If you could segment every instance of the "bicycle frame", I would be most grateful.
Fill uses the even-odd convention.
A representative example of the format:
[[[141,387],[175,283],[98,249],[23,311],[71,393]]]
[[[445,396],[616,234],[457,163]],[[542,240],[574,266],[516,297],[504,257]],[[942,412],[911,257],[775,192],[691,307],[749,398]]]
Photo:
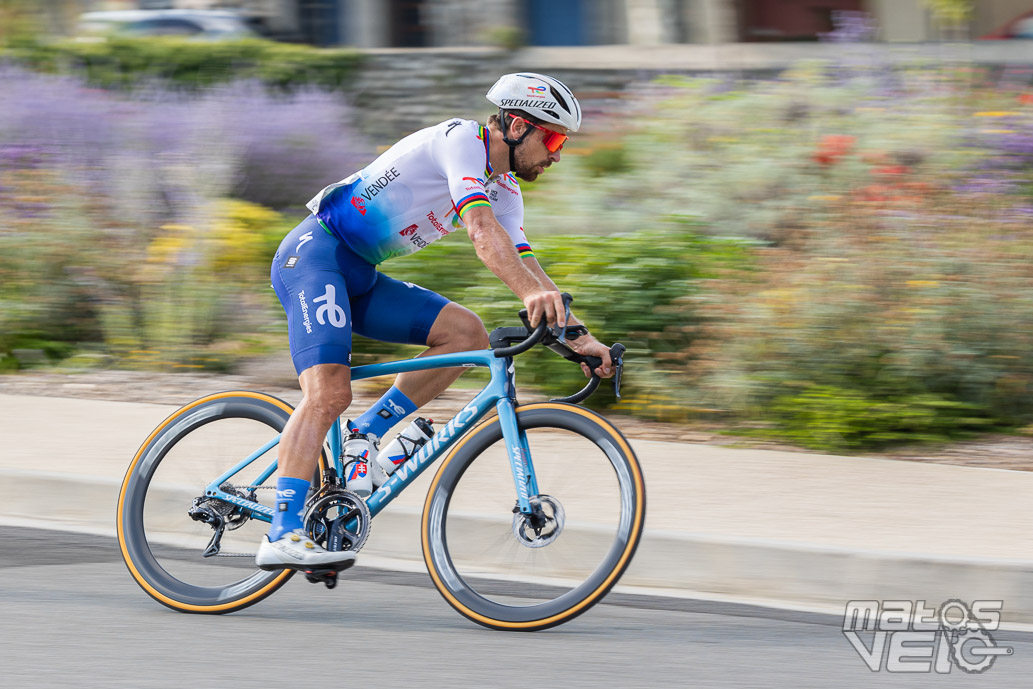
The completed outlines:
[[[489,383],[411,458],[395,470],[388,480],[367,498],[366,503],[373,517],[383,509],[431,464],[446,453],[463,433],[494,407],[499,416],[514,479],[517,504],[524,515],[533,513],[530,497],[539,493],[525,433],[518,428],[515,410],[514,362],[511,357],[497,358],[491,349],[438,355],[352,368],[351,379],[357,380],[420,370],[454,367],[488,367],[491,375]],[[221,485],[279,443],[279,435],[206,486],[205,495],[232,503],[250,512],[252,517],[264,521],[271,521],[274,512],[272,508],[222,490]],[[338,477],[344,477],[342,454],[342,422],[338,418],[325,436],[330,449],[330,461]],[[275,459],[254,482],[260,484],[272,476],[278,466]]]

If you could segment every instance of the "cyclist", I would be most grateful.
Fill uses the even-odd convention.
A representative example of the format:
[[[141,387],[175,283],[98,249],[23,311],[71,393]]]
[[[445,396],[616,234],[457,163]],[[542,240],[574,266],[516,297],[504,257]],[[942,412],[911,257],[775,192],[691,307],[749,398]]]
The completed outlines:
[[[376,269],[382,261],[416,251],[458,229],[466,229],[480,259],[523,303],[533,326],[541,320],[564,328],[573,350],[603,359],[597,375],[612,376],[609,348],[596,340],[573,316],[566,324],[560,291],[538,263],[524,234],[520,180],[533,181],[560,158],[563,144],[581,125],[581,107],[571,91],[557,79],[531,72],[503,75],[486,95],[500,110],[482,126],[471,120],[454,118],[404,137],[364,169],[322,190],[307,204],[312,213],[283,239],[271,267],[272,284],[287,314],[290,350],[304,396],[283,430],[278,455],[277,505],[270,532],[261,543],[255,560],[262,569],[346,568],[354,562],[355,552],[328,552],[307,537],[303,528],[304,506],[326,432],[352,402],[350,371],[352,332],[383,341],[423,345],[428,355],[488,348],[486,327],[472,311],[420,286],[390,278]],[[351,424],[370,439],[368,454],[394,425],[445,390],[466,369],[446,368],[401,374],[380,400]],[[367,470],[382,471],[375,462],[367,462]]]

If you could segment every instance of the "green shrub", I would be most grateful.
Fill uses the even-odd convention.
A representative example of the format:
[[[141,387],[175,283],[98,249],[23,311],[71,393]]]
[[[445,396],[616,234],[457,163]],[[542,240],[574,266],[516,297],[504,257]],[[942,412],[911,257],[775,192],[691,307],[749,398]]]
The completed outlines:
[[[931,394],[916,395],[886,399],[878,399],[863,391],[827,386],[812,386],[797,394],[778,397],[771,403],[770,412],[778,425],[773,429],[754,434],[784,439],[795,444],[826,451],[848,451],[899,444],[943,441],[986,430],[993,424],[976,405],[963,403]]]
[[[89,84],[106,88],[128,88],[160,82],[182,88],[195,89],[239,79],[257,79],[269,86],[286,89],[308,86],[336,89],[346,84],[357,68],[361,56],[351,49],[326,49],[254,39],[235,41],[200,42],[174,38],[131,38],[117,37],[99,42],[56,41],[52,42],[33,41],[17,43],[1,53],[16,62],[40,71],[80,73]]]

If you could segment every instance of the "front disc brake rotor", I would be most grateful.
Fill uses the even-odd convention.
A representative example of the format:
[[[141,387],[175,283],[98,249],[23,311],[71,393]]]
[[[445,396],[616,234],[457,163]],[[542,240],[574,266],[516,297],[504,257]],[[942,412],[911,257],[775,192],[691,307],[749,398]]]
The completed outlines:
[[[547,495],[540,495],[538,499],[540,506],[535,515],[528,515],[518,512],[514,513],[512,528],[514,535],[521,544],[529,548],[540,548],[548,545],[555,541],[563,530],[565,519],[564,509],[557,499]],[[531,522],[536,516],[541,526],[536,526]]]

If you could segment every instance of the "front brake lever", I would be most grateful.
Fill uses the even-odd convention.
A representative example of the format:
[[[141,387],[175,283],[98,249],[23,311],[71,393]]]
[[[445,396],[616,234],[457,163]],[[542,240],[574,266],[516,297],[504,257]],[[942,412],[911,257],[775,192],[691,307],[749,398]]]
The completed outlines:
[[[626,351],[625,345],[618,343],[611,347],[610,352],[611,361],[615,368],[615,372],[613,378],[613,386],[616,399],[621,399],[620,388],[622,376],[623,362],[623,355]]]

